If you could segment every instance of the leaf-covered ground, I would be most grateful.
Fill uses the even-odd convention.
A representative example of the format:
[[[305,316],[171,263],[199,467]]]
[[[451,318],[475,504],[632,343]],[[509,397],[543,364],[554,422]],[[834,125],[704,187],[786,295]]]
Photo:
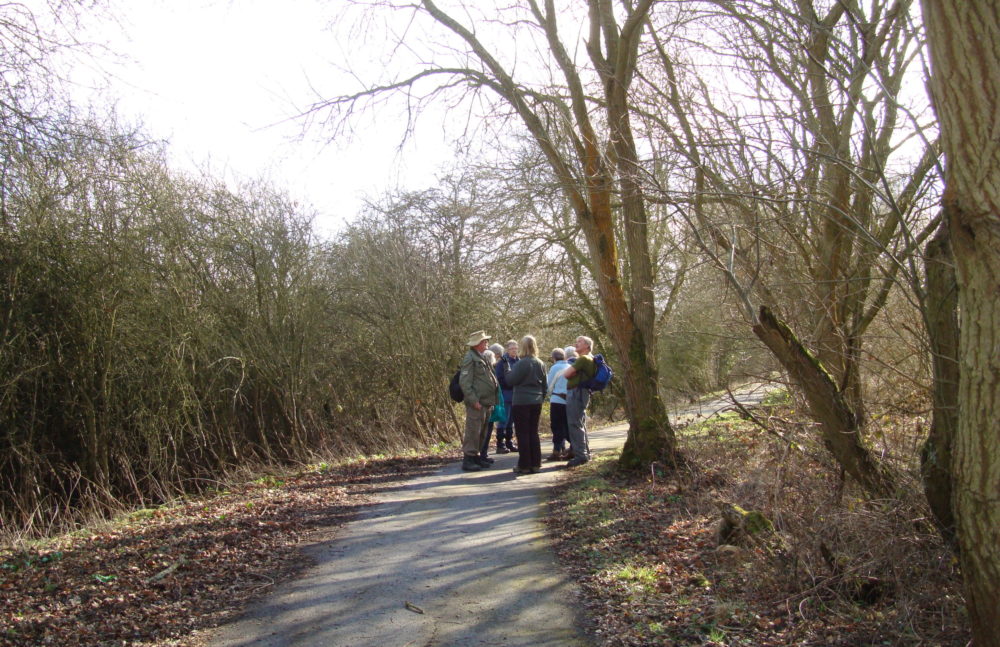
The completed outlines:
[[[748,422],[730,418],[687,430],[681,436],[687,466],[669,474],[659,467],[646,474],[625,475],[617,471],[614,456],[604,456],[579,469],[552,496],[547,523],[565,563],[574,569],[586,599],[586,612],[595,625],[600,644],[607,646],[698,645],[757,646],[786,645],[905,645],[964,646],[970,641],[954,560],[924,516],[918,488],[911,500],[868,502],[853,499],[819,448],[810,449],[807,426],[790,424],[780,430],[785,438],[803,441],[790,446]],[[762,512],[775,528],[733,540],[738,546],[719,547],[720,510],[727,503]]]
[[[323,466],[285,479],[265,477],[200,500],[134,512],[124,519],[26,548],[0,552],[0,646],[197,645],[199,629],[214,626],[281,581],[308,566],[299,549],[303,542],[327,538],[371,501],[374,494],[457,459],[457,452],[421,456],[358,461],[334,467]]]

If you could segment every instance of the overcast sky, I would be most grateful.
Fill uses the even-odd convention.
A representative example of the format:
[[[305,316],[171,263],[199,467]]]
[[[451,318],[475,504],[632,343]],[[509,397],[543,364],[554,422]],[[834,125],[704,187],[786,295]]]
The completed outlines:
[[[424,188],[433,184],[435,172],[452,157],[440,119],[424,118],[417,136],[400,154],[396,149],[402,136],[400,118],[386,111],[358,122],[359,129],[350,140],[325,141],[329,133],[314,127],[301,139],[302,122],[291,117],[316,98],[315,89],[331,94],[348,86],[352,81],[337,70],[345,49],[357,44],[333,32],[331,3],[320,0],[273,1],[269,0],[114,0],[102,19],[88,18],[83,38],[104,43],[115,56],[100,56],[100,73],[111,73],[110,83],[98,93],[80,89],[81,96],[98,104],[113,102],[125,119],[142,121],[149,135],[168,140],[172,159],[179,168],[210,168],[215,175],[264,176],[299,200],[313,205],[318,211],[317,229],[329,234],[358,211],[363,195],[374,196],[400,183],[407,188]],[[74,76],[87,87],[88,71],[82,67]]]

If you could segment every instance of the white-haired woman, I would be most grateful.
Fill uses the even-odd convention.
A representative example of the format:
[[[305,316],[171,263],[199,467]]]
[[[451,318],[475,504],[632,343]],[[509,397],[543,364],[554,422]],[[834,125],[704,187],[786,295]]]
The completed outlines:
[[[516,474],[538,473],[541,467],[541,448],[538,427],[542,406],[547,388],[547,377],[544,364],[538,357],[538,350],[535,338],[528,335],[522,338],[519,347],[519,359],[507,377],[507,383],[513,387],[512,400],[512,418],[519,448],[518,466],[513,469]]]
[[[550,352],[553,364],[550,368],[547,377],[550,408],[550,420],[553,448],[552,453],[544,460],[549,461],[568,460],[568,452],[569,438],[566,411],[567,382],[562,373],[571,365],[566,360],[566,354],[564,348],[555,348]]]

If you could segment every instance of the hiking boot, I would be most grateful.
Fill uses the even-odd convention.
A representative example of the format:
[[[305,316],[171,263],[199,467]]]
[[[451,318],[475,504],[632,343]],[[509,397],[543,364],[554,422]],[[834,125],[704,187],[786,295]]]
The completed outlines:
[[[503,446],[499,446],[496,451],[495,453],[498,454],[506,454],[510,453],[510,450]]]
[[[516,475],[520,475],[529,474],[530,470],[526,468],[514,467],[512,471]]]
[[[491,459],[480,457],[475,458],[476,463],[480,465],[482,468],[487,469],[495,462]]]
[[[572,458],[567,464],[567,467],[570,468],[577,467],[589,462],[589,458],[582,456]]]
[[[464,457],[461,468],[463,472],[464,471],[469,472],[480,471],[484,468],[477,462],[477,459],[473,457]]]
[[[557,451],[553,451],[553,453],[546,457],[544,462],[551,462],[564,460],[563,457],[562,452]]]
[[[511,443],[506,443],[506,449],[510,451],[508,452],[515,453],[519,453],[519,451],[517,447]]]

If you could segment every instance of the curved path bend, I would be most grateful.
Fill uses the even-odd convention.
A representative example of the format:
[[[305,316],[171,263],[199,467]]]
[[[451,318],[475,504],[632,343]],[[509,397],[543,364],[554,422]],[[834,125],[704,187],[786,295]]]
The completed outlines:
[[[489,645],[509,647],[549,646],[572,647],[594,645],[585,632],[577,590],[563,570],[559,568],[539,517],[545,492],[564,470],[564,463],[544,463],[540,474],[514,477],[517,454],[499,455],[492,470],[464,474],[457,463],[380,495],[379,500],[333,539],[306,548],[315,565],[298,578],[282,585],[237,620],[214,631],[209,643],[213,647],[446,647]],[[590,433],[592,449],[598,453],[623,444],[628,425],[618,425]],[[680,413],[714,414],[726,404],[693,407]]]

